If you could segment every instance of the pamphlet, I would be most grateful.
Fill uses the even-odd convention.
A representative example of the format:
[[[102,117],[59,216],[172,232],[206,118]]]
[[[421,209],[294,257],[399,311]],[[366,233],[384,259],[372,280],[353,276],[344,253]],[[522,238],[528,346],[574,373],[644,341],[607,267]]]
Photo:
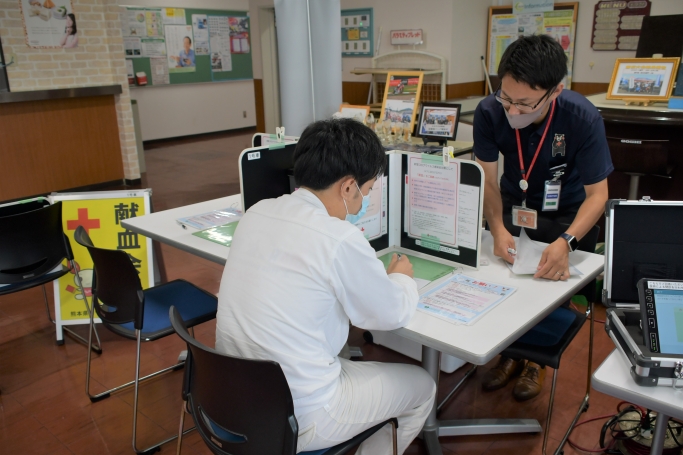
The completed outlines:
[[[534,274],[538,271],[537,267],[541,260],[543,252],[549,244],[541,242],[537,242],[530,239],[522,227],[516,246],[516,251],[515,260],[513,264],[504,261],[508,267],[514,274],[522,275]],[[570,257],[569,271],[571,275],[577,276],[582,275],[581,271],[572,265]]]
[[[228,247],[231,245],[234,233],[239,221],[235,221],[224,225],[214,227],[193,233],[193,235]]]
[[[175,220],[184,228],[191,227],[200,230],[204,230],[213,227],[225,225],[232,222],[239,221],[242,215],[241,211],[234,208],[224,208],[226,209],[217,210],[189,217],[181,218]]]
[[[427,313],[455,324],[464,325],[472,325],[489,311],[495,307],[515,292],[516,288],[478,280],[458,273],[445,282],[428,291],[420,298],[417,309],[422,312]]]

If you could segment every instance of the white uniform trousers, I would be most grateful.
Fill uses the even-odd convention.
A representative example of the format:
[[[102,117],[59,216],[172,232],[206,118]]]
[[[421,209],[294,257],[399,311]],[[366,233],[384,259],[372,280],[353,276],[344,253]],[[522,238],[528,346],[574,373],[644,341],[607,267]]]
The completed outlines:
[[[341,372],[337,389],[330,401],[325,407],[300,416],[297,452],[317,450],[334,446],[352,438],[367,429],[394,416],[398,419],[399,426],[397,430],[398,453],[402,454],[421,430],[426,419],[434,404],[436,388],[434,382],[424,369],[411,365],[374,362],[354,362],[340,358]],[[387,425],[360,445],[357,455],[392,455],[392,438],[391,425]]]

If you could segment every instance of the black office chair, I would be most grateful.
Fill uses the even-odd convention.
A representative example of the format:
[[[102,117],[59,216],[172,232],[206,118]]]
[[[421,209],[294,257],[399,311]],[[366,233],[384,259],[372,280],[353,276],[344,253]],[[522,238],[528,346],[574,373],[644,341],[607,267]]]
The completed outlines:
[[[613,164],[615,170],[630,176],[628,200],[637,200],[640,177],[647,175],[670,179],[675,167],[669,163],[668,154],[669,140],[648,140],[607,137],[608,143]]]
[[[85,229],[79,225],[74,236],[77,243],[87,248],[94,265],[92,302],[95,311],[105,327],[117,334],[137,341],[135,376],[134,380],[93,396],[89,392],[91,357],[88,351],[86,371],[86,392],[93,403],[108,397],[114,392],[130,386],[134,384],[133,431],[132,444],[136,453],[151,453],[158,450],[160,446],[176,438],[176,435],[143,450],[138,450],[136,439],[138,396],[139,382],[179,368],[185,365],[182,361],[174,365],[140,378],[140,350],[142,341],[153,341],[175,333],[168,317],[170,307],[176,306],[191,327],[215,318],[217,307],[216,297],[184,280],[176,280],[143,291],[136,269],[124,250],[109,250],[95,247]],[[91,313],[90,328],[94,327],[94,319]],[[89,342],[93,341],[90,334]]]
[[[585,314],[571,308],[561,307],[555,310],[501,353],[504,356],[519,359],[524,359],[553,368],[552,384],[543,441],[543,454],[546,454],[547,443],[553,408],[557,376],[562,354],[578,333],[587,319],[590,318],[590,328],[586,393],[574,418],[555,452],[556,455],[561,453],[564,446],[580,415],[588,409],[591,384],[593,340],[594,332],[593,304],[597,297],[596,282],[593,280],[577,294],[586,296],[588,303]],[[525,230],[532,240],[550,243],[558,238],[560,234],[566,231],[569,225],[539,220],[539,230]],[[577,250],[594,253],[600,230],[599,226],[595,226],[580,240]],[[549,340],[561,330],[565,330],[552,345],[547,345]]]
[[[55,325],[55,321],[51,315],[45,285],[76,269],[70,243],[63,231],[61,201],[51,205],[46,198],[41,197],[32,199],[0,205],[0,295],[10,294],[42,285],[43,293],[48,320]],[[67,327],[62,329],[86,345],[87,340]],[[95,331],[98,342],[94,349],[101,353],[99,335]],[[76,284],[82,288],[79,275],[75,274]],[[83,301],[89,313],[90,307],[86,299]],[[64,260],[68,262],[69,268],[61,265]]]
[[[171,307],[169,317],[174,330],[187,344],[188,350],[182,395],[185,402],[182,406],[177,451],[180,455],[183,431],[185,412],[190,413],[202,438],[212,452],[217,455],[295,455],[299,431],[290,390],[283,372],[278,363],[271,361],[239,358],[221,354],[203,345],[189,335],[182,317],[176,308]],[[392,425],[394,455],[397,455],[396,430],[399,422],[393,417],[361,433],[350,440],[331,448],[299,453],[302,455],[343,455],[388,424]]]

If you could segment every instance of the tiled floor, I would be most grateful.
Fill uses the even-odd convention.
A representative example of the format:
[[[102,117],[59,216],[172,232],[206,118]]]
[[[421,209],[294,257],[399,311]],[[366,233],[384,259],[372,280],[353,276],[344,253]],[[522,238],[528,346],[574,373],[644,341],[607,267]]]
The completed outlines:
[[[131,454],[133,390],[115,394],[93,405],[84,394],[86,348],[67,336],[64,346],[55,346],[54,326],[46,320],[42,291],[38,288],[0,297],[0,454]],[[237,158],[241,150],[250,146],[252,131],[158,143],[146,148],[147,172],[142,184],[153,189],[153,201],[156,211],[239,193]],[[482,373],[494,364],[495,360],[479,370],[443,410],[441,419],[501,417],[536,418],[544,425],[549,394],[550,374],[546,379],[546,387],[539,397],[519,405],[511,398],[512,384],[500,391],[484,393],[479,383]],[[181,404],[180,390],[183,372],[174,372],[153,380],[141,387],[139,438],[143,447],[176,432]],[[554,450],[583,396],[587,366],[588,328],[587,323],[563,356],[558,382],[549,448]],[[538,434],[453,437],[441,439],[444,454],[541,454],[542,436]],[[93,360],[93,391],[97,391],[133,379],[135,345],[102,329],[104,353]],[[161,246],[168,279],[184,278],[214,293],[218,291],[222,267],[173,248]],[[143,346],[142,373],[146,374],[174,362],[183,345],[177,337],[173,336]],[[380,346],[364,344],[361,330],[353,329],[350,344],[362,346],[365,360],[417,363],[412,360]],[[615,413],[617,400],[593,391],[589,410],[582,419]],[[575,443],[586,448],[597,448],[601,421],[579,427],[572,436]],[[600,323],[596,325],[593,369],[597,367],[614,347]],[[183,454],[210,454],[197,434],[193,432],[184,439]],[[465,367],[451,374],[442,374],[439,394],[442,398],[464,373]],[[196,329],[197,339],[213,346],[214,323],[207,323]],[[414,455],[427,453],[418,439],[406,453]],[[174,453],[175,447],[172,443],[163,447],[162,453]],[[596,319],[604,319],[605,309],[598,305]],[[581,453],[567,446],[564,454]]]

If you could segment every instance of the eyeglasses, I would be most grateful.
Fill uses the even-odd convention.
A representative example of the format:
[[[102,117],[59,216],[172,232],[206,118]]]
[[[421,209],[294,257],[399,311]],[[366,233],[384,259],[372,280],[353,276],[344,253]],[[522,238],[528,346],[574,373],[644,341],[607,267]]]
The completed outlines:
[[[532,106],[522,103],[516,103],[509,99],[499,96],[500,90],[502,86],[502,82],[494,93],[496,93],[494,96],[496,100],[502,104],[504,108],[508,108],[513,105],[521,112],[528,113],[536,109],[541,103],[547,97],[556,90],[557,86],[554,87],[548,90],[545,94],[536,104]]]

